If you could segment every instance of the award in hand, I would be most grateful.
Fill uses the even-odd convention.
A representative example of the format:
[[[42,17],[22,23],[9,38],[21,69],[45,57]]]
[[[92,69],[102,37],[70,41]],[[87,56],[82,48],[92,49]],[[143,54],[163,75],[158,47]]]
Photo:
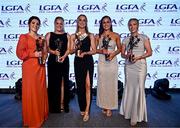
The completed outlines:
[[[41,52],[42,52],[42,56],[40,57],[38,57],[38,63],[40,64],[44,64],[44,60],[43,59],[44,53],[43,49],[44,47],[45,39],[42,38],[44,37],[38,37],[38,39],[36,39],[36,51]]]
[[[102,47],[103,48],[108,51],[109,43],[111,39],[108,34],[107,36],[103,37],[102,44],[103,44]],[[105,60],[108,61],[109,54],[105,54]]]
[[[87,33],[81,34],[81,32],[79,32],[75,34],[76,38],[75,45],[75,51],[76,49],[75,53],[77,57],[78,55],[78,58],[81,54],[82,52],[82,40],[83,40],[89,35]]]
[[[78,38],[76,41],[76,47],[75,45],[76,53],[75,52],[76,56],[80,56],[82,52],[81,48],[82,44],[82,43]]]
[[[135,36],[131,36],[130,39],[128,46],[129,48],[128,53],[129,57],[128,58],[129,62],[133,63],[132,62],[134,61],[134,57],[135,57],[133,53],[133,48],[138,46],[137,45],[137,44],[140,40],[137,36],[133,37]]]
[[[61,54],[62,44],[63,42],[58,38],[55,42],[55,43],[57,50],[58,51],[59,51],[59,55],[56,56],[56,62],[61,62],[60,59],[61,55],[60,54]]]

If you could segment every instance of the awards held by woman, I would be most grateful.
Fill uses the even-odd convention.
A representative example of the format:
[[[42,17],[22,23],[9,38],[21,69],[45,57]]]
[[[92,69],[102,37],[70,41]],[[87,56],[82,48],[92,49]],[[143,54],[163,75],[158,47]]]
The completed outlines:
[[[75,46],[75,51],[76,49],[75,55],[79,57],[80,56],[82,52],[81,48],[82,44],[82,40],[83,40],[89,35],[86,33],[82,34],[79,32],[77,33],[76,33],[75,37],[76,35],[76,42],[75,40],[76,45]]]
[[[63,63],[60,61],[61,53],[62,43],[63,43],[61,39],[60,41],[59,37],[55,42],[55,43],[57,50],[58,52],[59,50],[59,53],[56,57],[56,62]]]
[[[45,40],[43,36],[39,36],[37,40],[36,38],[36,51],[41,52],[42,52],[42,56],[40,57],[38,57],[38,62],[41,66],[41,64],[45,64],[45,63],[44,59],[45,61],[44,56],[44,50]]]
[[[105,36],[104,36],[102,40],[102,48],[103,48],[108,51],[106,52],[108,52],[109,43],[111,39],[109,36],[109,35]],[[105,54],[105,60],[108,61],[109,54]]]
[[[137,44],[140,40],[137,36],[133,37],[135,36],[131,36],[130,39],[128,46],[129,49],[127,55],[128,53],[129,58],[128,56],[128,61],[132,63],[134,62],[134,57],[135,57],[133,53],[133,48],[138,46],[137,45]]]

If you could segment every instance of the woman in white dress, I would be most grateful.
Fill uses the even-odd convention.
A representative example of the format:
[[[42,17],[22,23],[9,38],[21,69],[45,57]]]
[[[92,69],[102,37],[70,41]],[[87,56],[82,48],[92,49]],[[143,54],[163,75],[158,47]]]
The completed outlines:
[[[121,103],[120,110],[120,115],[124,115],[125,119],[130,119],[130,122],[131,126],[135,126],[138,122],[144,121],[147,122],[147,111],[146,107],[145,90],[145,84],[147,69],[146,58],[152,55],[152,51],[149,38],[146,35],[138,33],[139,23],[139,21],[135,18],[133,18],[128,21],[128,27],[131,34],[129,37],[125,38],[122,42],[122,51],[121,56],[126,59],[125,64],[125,86]]]
[[[96,46],[98,46],[97,51],[98,55],[99,53],[98,67],[98,71],[97,90],[97,107],[98,105],[101,109],[102,107],[102,112],[107,116],[111,116],[112,114],[112,109],[118,109],[118,64],[116,55],[120,53],[120,51],[121,47],[119,34],[113,32],[112,27],[111,19],[109,16],[105,16],[101,19],[100,24],[99,33],[96,37]]]

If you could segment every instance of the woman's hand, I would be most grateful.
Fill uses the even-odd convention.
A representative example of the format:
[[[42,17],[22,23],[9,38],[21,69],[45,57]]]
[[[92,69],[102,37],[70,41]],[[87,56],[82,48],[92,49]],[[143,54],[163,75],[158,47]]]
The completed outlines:
[[[34,55],[35,53],[35,57],[42,57],[42,51],[35,51]]]

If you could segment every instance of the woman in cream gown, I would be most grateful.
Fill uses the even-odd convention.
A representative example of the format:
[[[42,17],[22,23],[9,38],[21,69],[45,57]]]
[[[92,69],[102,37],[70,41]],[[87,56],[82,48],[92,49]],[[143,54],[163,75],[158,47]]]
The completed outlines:
[[[147,69],[146,58],[152,55],[152,51],[149,39],[146,35],[142,34],[139,34],[138,31],[139,23],[137,19],[133,18],[129,20],[128,25],[131,35],[123,40],[122,43],[122,51],[121,56],[126,59],[125,62],[125,67],[124,72],[125,70],[125,86],[121,103],[120,110],[120,115],[124,115],[125,119],[131,119],[130,123],[132,127],[133,126],[137,124],[137,122],[139,122],[143,121],[147,122],[147,111],[146,107],[145,90],[145,84]]]
[[[112,115],[112,111],[110,110],[117,109],[118,109],[118,66],[117,57],[115,57],[119,54],[120,50],[121,47],[119,34],[115,33],[112,29],[112,25],[111,20],[109,16],[105,16],[101,19],[100,23],[99,34],[100,35],[96,36],[96,42],[98,47],[97,52],[99,54],[98,65],[98,71],[97,90],[97,107],[98,105],[101,109],[102,107],[102,112],[108,116],[108,117]],[[106,43],[107,41],[107,45],[106,47]]]

